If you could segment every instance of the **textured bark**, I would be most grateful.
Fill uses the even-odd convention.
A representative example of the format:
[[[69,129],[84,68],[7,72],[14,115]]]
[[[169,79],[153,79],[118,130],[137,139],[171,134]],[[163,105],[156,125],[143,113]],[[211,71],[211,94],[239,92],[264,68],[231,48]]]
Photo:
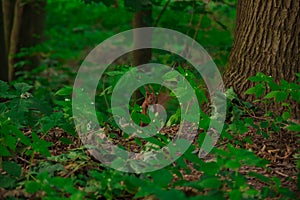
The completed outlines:
[[[25,47],[30,47],[35,46],[39,44],[43,41],[43,35],[45,27],[46,13],[46,0],[31,0],[30,2],[24,5],[23,23],[22,24],[20,34],[23,36],[20,38],[20,42],[19,47],[21,48]],[[24,66],[22,70],[27,70],[27,71],[31,70],[36,67],[40,64],[40,56],[36,54],[32,55],[31,55],[26,58],[29,62],[29,64]]]
[[[8,61],[9,81],[12,81],[14,72],[14,66],[16,62],[15,57],[15,56],[18,51],[18,45],[20,42],[20,32],[22,23],[22,19],[24,8],[22,4],[22,0],[16,0],[14,12],[14,17],[13,24],[10,37],[9,48]]]
[[[0,80],[7,81],[8,81],[8,68],[4,66],[7,66],[7,58],[5,50],[7,48],[0,48],[0,63],[2,63],[0,67]],[[4,31],[3,16],[2,5],[0,2],[0,47],[5,47],[5,35]]]
[[[259,0],[245,1],[239,0],[237,6],[237,15],[236,24],[233,47],[230,55],[228,67],[224,74],[224,81],[227,88],[232,87],[241,98],[250,101],[255,97],[251,95],[244,95],[244,91],[253,86],[252,82],[245,80],[249,77],[254,75],[258,72],[262,72],[273,77],[277,83],[282,79],[292,82],[296,81],[295,73],[300,73],[300,44],[299,40],[300,30],[300,0],[271,0],[273,1]],[[294,101],[295,115],[299,110],[299,106]]]
[[[152,8],[150,2],[146,1],[142,1],[143,6],[142,6],[141,10],[139,10],[135,11],[133,19],[133,28],[137,28],[146,27],[152,26]],[[133,66],[137,66],[148,63],[151,59],[152,53],[152,49],[140,49],[142,50],[137,50],[132,52],[133,58]],[[134,32],[134,45],[137,46],[141,43],[146,43],[151,44],[152,37],[149,35],[145,36],[145,35],[138,34],[138,32]],[[135,100],[136,98],[138,104],[141,105],[143,102],[143,96],[139,90],[138,89],[135,93]]]
[[[146,4],[148,5],[143,6],[142,10],[137,11],[134,13],[133,22],[133,28],[137,28],[146,27],[152,26],[152,9],[150,4]],[[147,63],[150,61],[152,54],[152,50],[150,49],[141,49],[143,50],[138,50],[133,52],[133,65],[136,66]],[[141,35],[136,33],[134,33],[134,41],[135,45],[142,42],[151,44],[151,36],[146,38],[145,39],[145,35]]]
[[[0,74],[0,79],[6,81],[12,80],[11,79],[12,75],[9,74],[8,59],[10,41],[11,27],[12,29],[13,19],[13,14],[14,10],[15,0],[2,0],[1,5],[1,25],[0,42],[2,49],[1,47],[0,58],[1,63]]]
[[[42,42],[44,28],[46,16],[45,8],[46,6],[46,0],[2,0],[2,11],[1,22],[3,22],[3,30],[0,34],[1,38],[0,39],[4,47],[1,51],[1,64],[2,62],[1,71],[1,80],[10,81],[14,79],[15,70],[14,65],[21,60],[14,57],[23,48],[31,47],[36,45]],[[34,54],[20,59],[29,61],[29,64],[24,66],[17,70],[30,70],[37,66],[38,66],[40,60],[38,54]]]
[[[4,36],[5,44],[5,52],[8,54],[9,49],[10,37],[13,21],[13,16],[15,4],[15,0],[2,0],[2,4],[3,18]]]

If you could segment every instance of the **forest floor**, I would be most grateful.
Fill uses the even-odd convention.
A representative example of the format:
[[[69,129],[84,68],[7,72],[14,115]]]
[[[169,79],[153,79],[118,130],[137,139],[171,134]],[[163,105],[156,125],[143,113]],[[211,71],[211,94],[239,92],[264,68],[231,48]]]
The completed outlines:
[[[300,193],[297,186],[297,176],[298,172],[296,164],[297,158],[299,155],[300,144],[299,139],[294,132],[283,130],[279,133],[271,133],[268,138],[262,136],[255,133],[255,130],[250,129],[246,134],[236,136],[234,140],[238,140],[240,145],[234,145],[237,147],[243,148],[254,152],[260,157],[268,160],[267,168],[263,168],[243,165],[239,170],[240,173],[247,176],[248,172],[254,172],[269,177],[278,177],[281,181],[281,187],[285,187],[292,191]],[[52,155],[59,155],[64,153],[68,150],[78,148],[82,145],[79,139],[75,139],[59,129],[53,129],[51,133],[47,135],[47,140],[53,143]],[[198,181],[202,173],[193,168],[192,162],[190,166],[192,173],[183,175],[186,181]],[[267,186],[267,184],[255,178],[248,177],[248,184],[259,190]],[[175,125],[175,126],[164,128],[160,131],[172,137],[178,130],[179,126]],[[59,141],[62,136],[69,137],[73,140],[74,144],[68,145],[67,146]],[[128,140],[124,140],[120,131],[115,132],[121,137],[113,139],[120,142],[118,143],[127,146],[128,144]],[[189,195],[197,195],[197,192],[190,188],[179,188]],[[233,142],[231,141],[223,141],[219,140],[217,144],[218,148],[226,148],[226,144]],[[252,144],[248,143],[243,140],[247,136],[252,138]],[[69,173],[66,173],[62,176],[70,176],[73,172],[74,166],[69,169]],[[208,156],[204,158],[204,161],[209,162],[213,160],[209,154]],[[141,147],[132,145],[129,147],[134,151]],[[84,173],[85,170],[89,170],[91,164],[87,168],[77,169]],[[95,162],[99,162],[91,157],[89,158]],[[174,180],[177,178],[174,174]],[[24,166],[26,169],[26,165],[24,162]]]
[[[244,134],[234,139],[241,141],[241,148],[250,150],[256,153],[259,157],[264,158],[271,162],[265,168],[242,166],[239,170],[240,173],[247,176],[248,172],[253,172],[258,173],[267,177],[278,177],[281,181],[282,187],[289,188],[289,190],[300,193],[297,190],[297,175],[296,156],[300,155],[296,153],[300,148],[299,142],[295,133],[289,132],[273,133],[267,138],[257,134],[256,135],[253,129]],[[59,128],[56,128],[51,130],[45,139],[53,144],[50,151],[52,156],[67,154],[68,152],[82,147],[82,144],[78,138],[71,136]],[[59,174],[62,177],[69,177],[77,173],[86,174],[88,170],[99,167],[99,162],[90,156],[85,158],[89,160],[87,165],[76,166],[76,162],[65,165],[64,173]],[[37,155],[34,159],[34,163],[30,163],[27,158],[18,157],[18,163],[21,164],[24,172],[28,171],[29,168],[37,165],[45,158],[41,158]],[[196,181],[201,177],[202,173],[193,168],[192,162],[190,163],[191,173],[186,175],[183,171],[183,176],[186,181]],[[24,194],[24,190],[20,190],[16,189],[12,191],[0,189],[0,196],[28,196]],[[248,177],[248,184],[259,190],[267,186],[267,184],[257,179]],[[178,124],[177,125],[162,129],[163,134],[174,135],[178,130]],[[189,196],[196,196],[198,193],[195,189],[186,187],[187,188],[176,188],[185,192]],[[66,137],[72,140],[73,144],[65,145],[59,139],[62,137]],[[243,142],[243,137],[250,136],[253,142],[252,144]],[[226,144],[231,141],[219,141],[217,146],[226,148]],[[128,140],[124,140],[120,134],[120,138],[114,138],[124,144],[122,145],[127,145]],[[203,159],[205,162],[209,162],[213,159],[209,155]],[[30,130],[26,130],[25,135],[30,134]],[[176,175],[174,175],[174,180],[177,180]],[[134,148],[136,147],[132,146],[130,147]],[[136,148],[140,148],[137,145]]]

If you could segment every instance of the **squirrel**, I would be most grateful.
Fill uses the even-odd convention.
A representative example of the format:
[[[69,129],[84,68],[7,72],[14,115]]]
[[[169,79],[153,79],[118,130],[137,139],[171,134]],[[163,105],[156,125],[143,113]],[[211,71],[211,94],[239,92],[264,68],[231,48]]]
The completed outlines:
[[[149,86],[152,91],[151,90],[151,94],[149,91],[147,87],[145,85],[146,95],[144,102],[143,101],[141,108],[142,106],[142,112],[141,112],[142,114],[147,115],[147,113],[149,105],[153,105],[157,103],[158,102],[158,98],[156,94],[155,94],[153,89],[152,86]],[[142,127],[148,125],[142,122],[140,122],[140,126]]]

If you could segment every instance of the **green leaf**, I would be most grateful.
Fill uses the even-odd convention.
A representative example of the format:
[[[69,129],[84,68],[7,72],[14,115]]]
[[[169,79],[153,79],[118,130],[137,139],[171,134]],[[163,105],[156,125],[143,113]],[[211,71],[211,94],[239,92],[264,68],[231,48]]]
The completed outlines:
[[[177,71],[169,71],[169,72],[163,75],[163,80],[168,81],[177,81],[178,73]]]
[[[185,195],[182,191],[174,189],[164,190],[160,189],[155,192],[154,192],[157,198],[161,200],[179,199],[183,200],[188,199],[185,196]]]
[[[239,161],[235,160],[230,160],[226,162],[225,166],[231,169],[237,169],[241,167],[241,165]]]
[[[17,83],[15,84],[14,85],[15,89],[16,87],[17,92],[22,93],[24,93],[28,91],[33,87],[31,86],[26,83]]]
[[[122,75],[126,72],[122,71],[109,71],[104,73],[107,74],[109,76],[117,76]]]
[[[9,161],[4,161],[3,160],[2,167],[9,175],[15,176],[13,177],[18,177],[20,176],[22,171],[20,166],[17,163]]]
[[[205,163],[205,162],[201,164],[201,172],[202,170],[205,174],[210,175],[214,175],[219,172],[220,168],[220,166],[215,162],[209,162]]]
[[[280,91],[272,91],[270,92],[263,97],[266,99],[274,98],[278,95],[276,94]]]
[[[63,144],[73,144],[73,141],[71,139],[64,137],[63,137],[59,139]]]
[[[286,100],[289,94],[289,93],[285,91],[281,91],[277,93],[276,98],[276,102],[281,102]]]
[[[240,190],[236,189],[234,191],[233,189],[230,193],[230,199],[233,200],[237,200],[242,199],[242,194]]]
[[[169,171],[165,169],[162,169],[151,173],[151,176],[153,179],[154,184],[159,186],[162,187],[167,187],[170,182],[171,184],[172,178],[173,180],[173,176]]]
[[[0,147],[0,156],[11,156],[11,154],[7,148],[8,147],[6,147],[1,144]]]
[[[55,94],[55,95],[62,96],[70,96],[72,94],[73,88],[69,86],[66,86],[58,90]]]
[[[0,97],[4,98],[6,97],[5,93],[6,94],[9,87],[8,83],[0,80]]]
[[[214,177],[210,177],[206,178],[200,181],[199,184],[201,187],[206,188],[217,189],[221,187],[222,183],[219,179],[220,178]]]
[[[291,96],[293,99],[294,100],[300,103],[300,90],[293,90],[291,91],[290,92]]]
[[[255,87],[256,93],[255,94],[257,98],[261,97],[265,91],[266,89],[265,90],[265,85],[263,84],[257,84]]]
[[[256,178],[263,182],[267,183],[271,183],[271,179],[261,174],[254,172],[250,171],[248,174],[248,175]]]
[[[287,129],[291,131],[300,132],[300,124],[295,124],[288,126],[288,128]]]
[[[6,175],[0,175],[0,188],[8,188],[13,187],[13,186],[15,183],[15,179]]]
[[[50,156],[50,153],[48,147],[49,147],[53,144],[50,142],[48,142],[39,138],[35,132],[32,132],[32,137],[33,141],[32,146],[33,150],[34,150],[41,153],[42,155],[46,156]]]
[[[59,121],[63,118],[63,113],[61,112],[56,112],[52,113],[49,117],[44,117],[42,120],[43,124],[42,122],[42,130],[45,134],[46,133],[56,126],[57,126]]]
[[[12,150],[15,150],[16,148],[17,138],[11,135],[5,135],[5,142],[8,147]]]
[[[252,95],[250,94],[256,94],[256,91],[255,87],[252,87],[245,91],[245,95],[246,94]]]
[[[259,72],[254,76],[250,77],[247,79],[253,82],[262,82],[267,81],[271,79],[272,78],[266,75],[261,72]]]
[[[40,190],[41,184],[35,181],[27,181],[25,184],[26,193],[27,192],[32,194],[38,192]]]
[[[286,120],[290,118],[291,116],[292,115],[288,112],[284,112],[282,115],[283,120]]]

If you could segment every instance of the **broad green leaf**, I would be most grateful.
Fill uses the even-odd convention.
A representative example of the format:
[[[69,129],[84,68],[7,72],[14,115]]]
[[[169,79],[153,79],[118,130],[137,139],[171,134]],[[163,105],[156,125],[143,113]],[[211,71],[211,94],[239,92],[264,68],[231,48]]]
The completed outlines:
[[[279,91],[272,91],[270,92],[263,97],[266,99],[274,98],[278,95],[276,94],[279,93]]]
[[[15,183],[15,179],[6,175],[0,175],[0,188],[8,188],[13,187],[13,186]]]
[[[217,189],[221,187],[222,183],[219,179],[220,178],[214,177],[207,177],[209,178],[205,178],[199,182],[199,185],[204,188],[206,188]]]
[[[248,89],[245,93],[246,94],[255,94],[257,98],[261,97],[266,90],[266,85],[265,87],[264,83],[260,83],[258,84],[253,87]]]
[[[254,172],[250,171],[248,174],[248,175],[256,178],[263,182],[267,183],[271,183],[271,179],[261,174]]]
[[[32,194],[35,193],[40,190],[41,184],[35,181],[27,181],[25,184],[26,193],[27,192]]]
[[[262,82],[267,81],[271,79],[272,78],[266,75],[261,72],[258,72],[256,75],[249,78],[247,79],[253,82]]]
[[[178,73],[177,71],[169,71],[169,72],[163,75],[163,80],[168,81],[177,81]]]
[[[64,96],[68,96],[72,94],[73,88],[69,86],[66,86],[58,90],[55,94],[55,95]]]
[[[185,197],[185,195],[182,191],[174,189],[164,190],[160,189],[158,192],[155,192],[156,197],[161,200],[165,200],[176,199],[184,200],[188,198]]]
[[[165,169],[162,169],[151,173],[151,177],[153,178],[153,183],[158,186],[163,187],[167,187],[170,182],[171,184],[172,178],[173,180],[173,176],[169,171]]]
[[[245,192],[243,193],[247,196],[245,197],[252,197],[252,198],[258,195],[259,195],[259,191],[255,189],[250,189]]]
[[[0,80],[0,97],[4,98],[6,97],[5,93],[6,94],[9,87],[8,83]]]
[[[248,95],[252,94],[256,94],[256,90],[255,87],[252,87],[248,89],[245,91],[245,94],[250,94]]]
[[[300,124],[295,124],[288,126],[288,128],[287,129],[291,131],[300,132]]]
[[[2,168],[10,175],[15,177],[19,177],[21,175],[21,171],[22,171],[20,166],[17,163],[9,161],[3,161],[2,164]]]
[[[32,146],[33,150],[39,152],[43,155],[46,156],[50,156],[50,153],[48,147],[49,147],[53,144],[50,142],[48,142],[39,138],[37,134],[34,132],[32,132],[32,139],[33,141]]]
[[[289,94],[287,94],[289,93],[285,91],[281,91],[277,93],[276,96],[276,102],[281,102],[286,100]]]
[[[283,120],[286,120],[290,118],[291,116],[292,115],[288,112],[284,112],[282,115]]]
[[[209,162],[205,163],[206,162],[202,163],[200,170],[204,172],[205,174],[210,175],[214,175],[219,172],[220,168],[220,166],[215,162]]]
[[[241,165],[239,161],[237,160],[230,160],[226,162],[225,166],[231,169],[237,169],[241,167]]]
[[[0,156],[11,156],[11,154],[7,148],[8,147],[6,147],[1,144],[0,147]]]
[[[298,101],[296,102],[300,103],[300,89],[296,91],[294,90],[291,91],[290,94],[293,100]]]
[[[17,138],[9,134],[8,133],[5,137],[5,142],[8,147],[12,150],[15,150],[16,148]]]
[[[59,139],[63,144],[73,144],[73,141],[71,139],[64,137],[63,137]]]
[[[242,194],[240,190],[236,189],[235,189],[231,191],[230,194],[230,200],[237,200],[242,199]]]
[[[20,94],[23,93],[27,92],[28,91],[33,87],[31,86],[26,83],[17,83],[15,84],[14,85],[14,86],[16,89]]]

